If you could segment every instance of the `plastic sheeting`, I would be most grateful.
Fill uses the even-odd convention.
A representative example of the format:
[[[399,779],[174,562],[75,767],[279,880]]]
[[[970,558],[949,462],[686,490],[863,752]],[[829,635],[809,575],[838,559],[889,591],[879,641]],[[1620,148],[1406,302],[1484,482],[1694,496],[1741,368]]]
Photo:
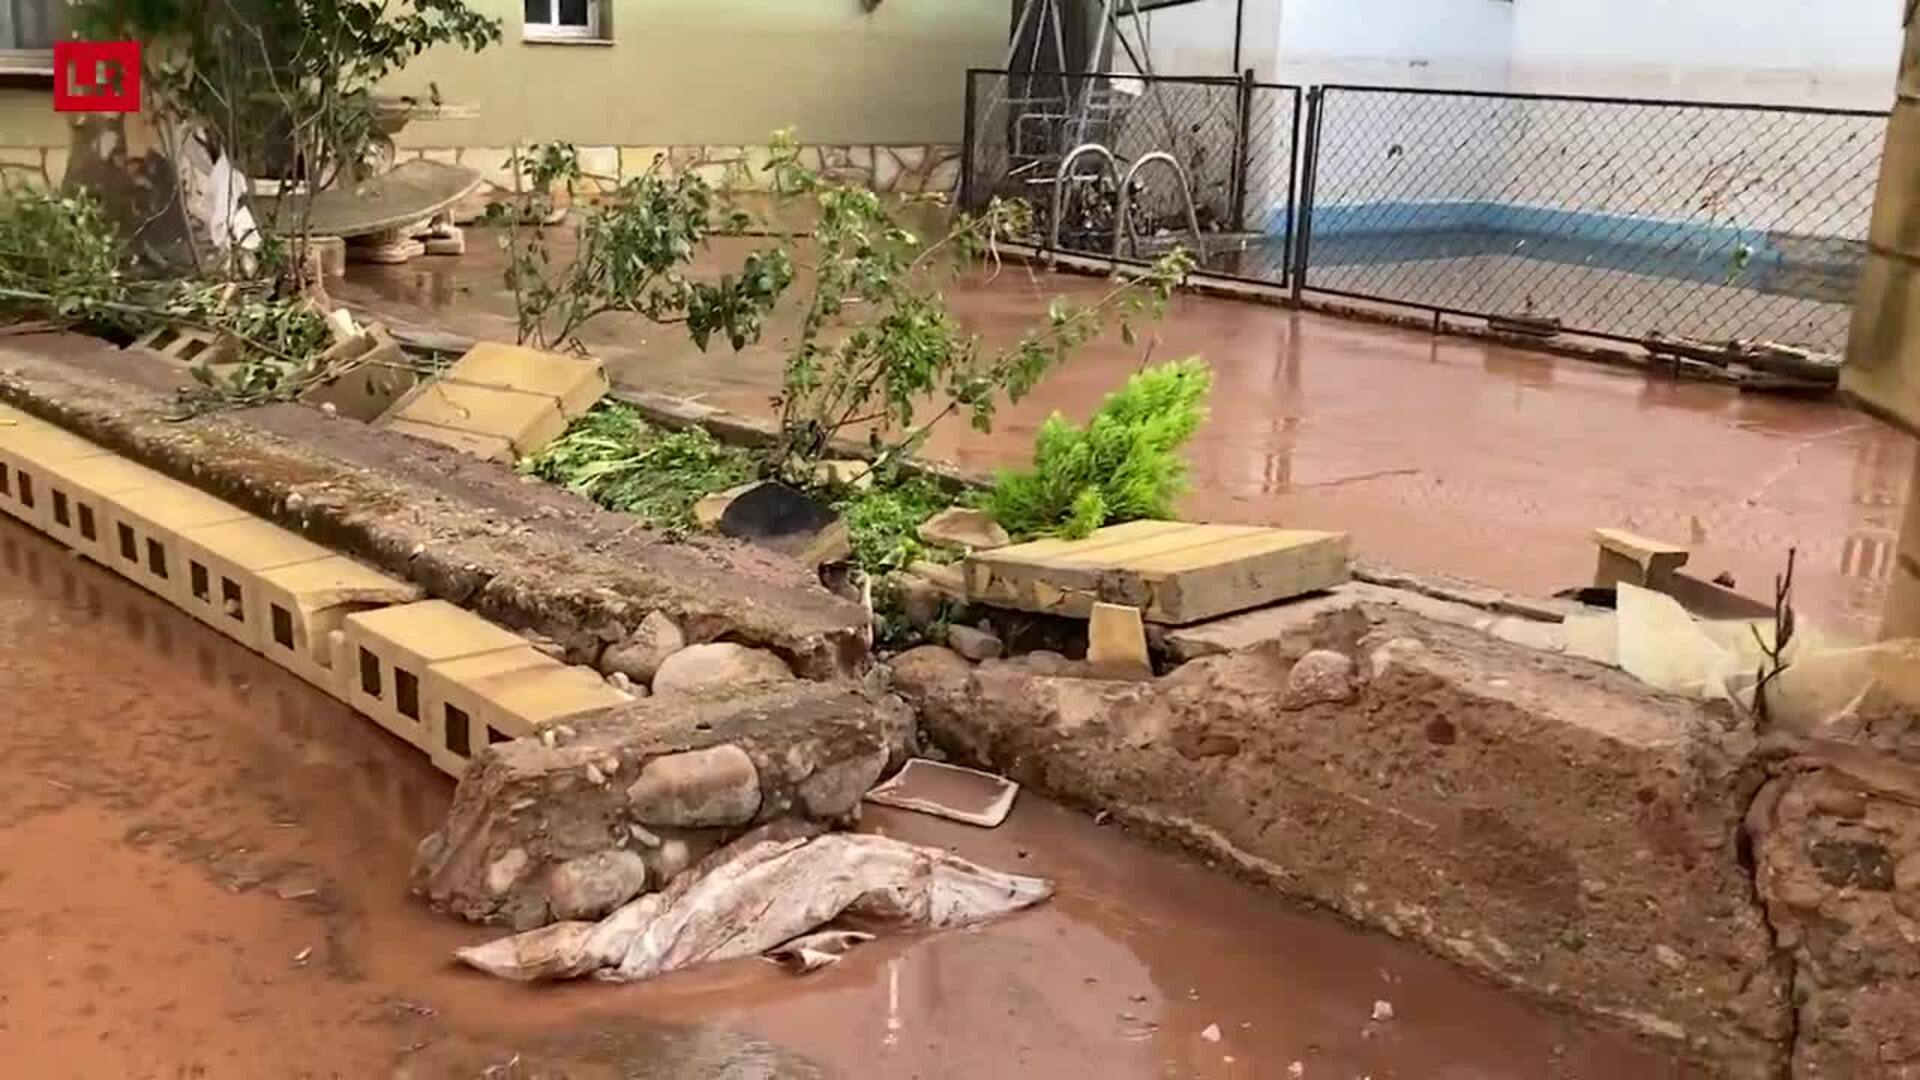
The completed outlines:
[[[636,899],[598,923],[564,922],[455,952],[460,961],[500,977],[522,981],[572,978],[592,974],[613,981],[639,981],[705,963],[765,954],[843,918],[865,925],[911,930],[961,927],[995,919],[1045,900],[1053,893],[1050,881],[989,870],[940,850],[873,835],[835,833],[809,838],[781,838],[762,831],[747,835],[672,882],[666,890]]]

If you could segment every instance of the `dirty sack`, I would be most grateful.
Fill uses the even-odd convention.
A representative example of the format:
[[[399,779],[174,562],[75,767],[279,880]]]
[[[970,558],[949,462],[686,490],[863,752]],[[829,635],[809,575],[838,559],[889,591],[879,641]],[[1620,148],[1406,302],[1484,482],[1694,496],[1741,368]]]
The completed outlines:
[[[775,952],[838,919],[900,930],[947,929],[988,921],[1038,903],[1052,895],[1052,884],[1042,879],[998,873],[944,852],[874,835],[837,833],[796,837],[775,828],[747,834],[674,880],[665,890],[632,901],[599,922],[564,922],[455,952],[460,961],[496,976],[521,981],[574,978],[591,973],[611,981],[640,981],[696,965]]]

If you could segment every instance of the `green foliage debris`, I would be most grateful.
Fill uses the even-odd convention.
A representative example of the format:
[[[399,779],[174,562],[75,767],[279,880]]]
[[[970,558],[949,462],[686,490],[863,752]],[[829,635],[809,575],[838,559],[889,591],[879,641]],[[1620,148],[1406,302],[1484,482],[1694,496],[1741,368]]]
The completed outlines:
[[[983,501],[984,508],[1014,536],[1084,537],[1103,525],[1172,516],[1174,502],[1186,489],[1186,465],[1179,452],[1207,415],[1203,404],[1211,386],[1211,370],[1197,358],[1151,367],[1132,376],[1123,389],[1109,396],[1083,429],[1055,412],[1038,432],[1032,468],[1001,472]]]
[[[650,524],[673,532],[693,528],[692,507],[701,497],[748,482],[755,476],[754,461],[746,451],[721,444],[703,429],[668,431],[648,425],[636,409],[618,402],[602,402],[553,443],[520,463],[520,471],[560,485],[607,508],[635,515]]]

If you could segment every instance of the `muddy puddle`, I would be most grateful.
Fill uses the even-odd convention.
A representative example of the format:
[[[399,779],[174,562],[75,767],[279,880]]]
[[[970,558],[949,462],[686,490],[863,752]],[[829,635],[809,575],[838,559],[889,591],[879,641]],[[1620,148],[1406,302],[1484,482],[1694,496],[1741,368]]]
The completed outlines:
[[[491,935],[437,916],[405,895],[412,845],[443,813],[453,786],[415,753],[329,699],[134,588],[12,524],[0,528],[0,968],[0,1040],[10,1077],[350,1077],[610,1080],[695,1077],[1276,1077],[1405,1078],[1661,1077],[1678,1073],[1630,1043],[1501,993],[1399,944],[1280,907],[1271,897],[1025,793],[1008,824],[990,832],[896,810],[870,813],[867,828],[955,849],[995,867],[1055,877],[1061,894],[1043,909],[973,932],[879,942],[805,981],[753,960],[637,986],[520,987],[451,966],[448,950]],[[1376,1001],[1391,1002],[1392,1019],[1372,1020]]]

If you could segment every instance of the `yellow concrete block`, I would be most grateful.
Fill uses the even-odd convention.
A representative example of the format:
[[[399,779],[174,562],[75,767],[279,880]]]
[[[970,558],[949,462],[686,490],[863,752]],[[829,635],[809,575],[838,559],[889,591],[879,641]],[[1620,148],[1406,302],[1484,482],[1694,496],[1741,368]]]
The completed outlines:
[[[107,451],[92,443],[24,414],[15,413],[0,424],[0,510],[44,532],[48,515],[44,473],[48,466],[79,459],[106,455]]]
[[[564,432],[568,422],[555,399],[544,395],[441,380],[421,386],[398,403],[385,419],[409,421],[432,428],[507,439],[518,456],[536,452]]]
[[[250,594],[253,609],[249,619],[260,629],[260,652],[302,678],[343,701],[348,700],[348,690],[335,664],[331,636],[350,614],[419,600],[420,592],[414,585],[388,576],[343,556],[329,555],[324,558],[260,570]]]
[[[468,384],[537,394],[553,399],[564,416],[571,421],[585,413],[611,389],[600,360],[547,352],[496,342],[480,342],[444,373],[443,379]]]
[[[255,651],[261,651],[265,632],[257,605],[258,576],[261,571],[328,558],[332,552],[270,522],[252,518],[187,529],[180,534],[180,556],[187,582],[179,601],[193,617]]]
[[[1088,618],[1097,602],[1138,608],[1147,623],[1185,625],[1263,606],[1330,587],[1348,579],[1346,534],[1170,522],[1135,522],[1101,529],[1082,541],[1046,540],[971,554],[965,563],[969,598],[986,604],[1080,618]]]
[[[107,511],[114,495],[161,484],[167,479],[152,470],[125,459],[106,454],[75,459],[47,466],[42,475],[44,490],[41,527],[54,538],[103,566],[109,561]]]
[[[164,479],[155,485],[117,493],[109,505],[103,564],[157,595],[186,608],[187,576],[180,554],[182,533],[193,528],[248,518],[246,511],[174,480]]]
[[[526,646],[526,640],[448,602],[430,600],[351,614],[342,623],[350,666],[340,673],[347,685],[349,704],[392,732],[426,751],[430,749],[423,680],[432,664]]]
[[[487,745],[533,735],[544,726],[608,709],[632,700],[632,696],[613,687],[589,668],[564,665],[529,647],[438,663],[427,670],[431,742],[429,752],[437,766],[457,778],[464,772],[471,757]]]
[[[438,767],[458,777],[464,770],[469,759],[487,745],[517,737],[506,733],[508,723],[497,715],[498,710],[485,696],[491,680],[510,675],[562,670],[567,666],[526,644],[520,647],[442,662],[427,669],[426,684],[429,721],[429,753]]]

